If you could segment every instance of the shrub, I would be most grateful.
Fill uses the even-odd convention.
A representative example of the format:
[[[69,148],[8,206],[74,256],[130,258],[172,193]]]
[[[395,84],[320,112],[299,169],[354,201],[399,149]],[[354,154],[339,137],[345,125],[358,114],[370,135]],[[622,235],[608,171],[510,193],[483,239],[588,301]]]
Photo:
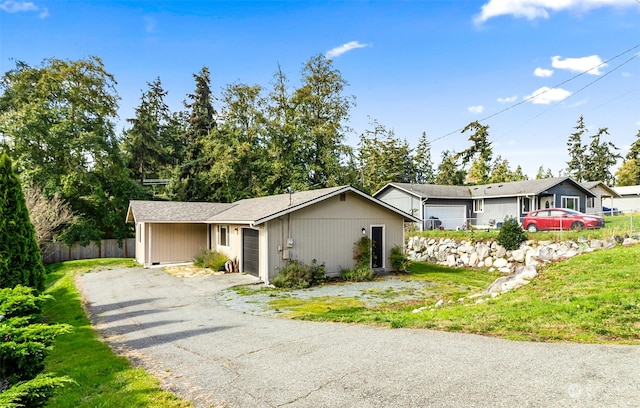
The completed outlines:
[[[392,268],[397,271],[403,272],[407,270],[411,264],[411,262],[404,252],[403,248],[399,246],[394,246],[391,250],[390,259]]]
[[[18,285],[30,286],[41,292],[44,288],[45,271],[41,259],[40,251],[36,241],[34,228],[30,220],[21,184],[13,169],[11,161],[6,153],[1,153],[0,158],[0,288],[12,288]]]
[[[289,260],[285,266],[280,272],[272,281],[273,285],[280,288],[293,288],[295,289],[306,288],[326,280],[325,268],[324,264],[318,264],[316,260],[313,260],[311,265],[307,265],[297,260]]]
[[[514,250],[519,248],[521,244],[527,240],[527,237],[525,232],[516,219],[512,217],[506,217],[499,232],[497,239],[498,243],[508,250]]]
[[[44,367],[44,360],[49,352],[56,337],[61,334],[70,332],[71,326],[64,324],[46,324],[41,322],[41,315],[44,302],[51,297],[43,295],[36,296],[33,289],[18,285],[13,289],[6,288],[0,290],[0,406],[33,407],[43,406],[45,402],[51,395],[56,387],[73,380],[63,377],[54,377],[50,375],[38,375]]]
[[[205,250],[198,254],[194,260],[194,264],[199,267],[204,268],[209,268],[216,271],[224,270],[224,266],[228,259],[227,256],[219,252],[215,251]]]
[[[365,267],[369,267],[371,259],[372,253],[372,240],[364,235],[361,239],[354,243],[353,254],[353,258],[355,261],[355,268]]]
[[[372,269],[368,266],[362,266],[352,269],[346,269],[341,271],[340,276],[342,280],[356,282],[365,281],[369,281],[373,279],[373,273]]]

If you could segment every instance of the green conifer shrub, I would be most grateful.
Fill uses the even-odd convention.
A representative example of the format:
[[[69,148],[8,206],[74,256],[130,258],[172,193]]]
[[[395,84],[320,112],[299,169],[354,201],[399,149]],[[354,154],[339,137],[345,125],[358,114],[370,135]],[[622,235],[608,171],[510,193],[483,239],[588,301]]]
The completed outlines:
[[[3,153],[0,157],[0,288],[12,288],[19,284],[31,287],[41,292],[44,288],[45,270],[41,259],[40,250],[36,241],[34,228],[30,221],[20,181],[13,170],[11,161],[7,154]]]

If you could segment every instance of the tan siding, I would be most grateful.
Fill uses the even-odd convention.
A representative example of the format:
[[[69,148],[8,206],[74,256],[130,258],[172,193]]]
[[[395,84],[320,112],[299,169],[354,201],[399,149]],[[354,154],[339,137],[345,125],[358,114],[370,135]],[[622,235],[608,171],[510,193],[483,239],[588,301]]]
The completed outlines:
[[[158,263],[191,262],[198,253],[207,248],[207,226],[203,224],[149,224],[150,233],[148,237],[151,241],[152,245],[151,252],[151,264]]]
[[[286,262],[282,258],[282,252],[277,249],[289,250],[289,257],[309,264],[314,258],[320,263],[324,262],[328,274],[338,274],[342,268],[352,268],[354,264],[353,255],[353,244],[362,237],[362,227],[369,234],[371,225],[384,226],[385,236],[385,266],[390,267],[389,255],[391,248],[396,245],[403,246],[403,217],[374,204],[353,194],[347,194],[346,201],[340,201],[338,196],[291,214],[291,237],[294,241],[293,248],[286,248],[289,217],[285,216],[268,223],[269,233],[268,239],[269,277],[273,278]]]

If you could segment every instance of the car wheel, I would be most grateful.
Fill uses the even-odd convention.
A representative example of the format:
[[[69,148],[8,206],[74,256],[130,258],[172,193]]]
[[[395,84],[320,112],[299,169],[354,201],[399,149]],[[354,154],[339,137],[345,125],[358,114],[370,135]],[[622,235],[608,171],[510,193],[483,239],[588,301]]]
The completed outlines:
[[[580,231],[584,229],[584,224],[580,222],[574,222],[571,227],[572,230],[576,231]]]
[[[534,224],[529,224],[527,227],[527,231],[530,232],[537,232],[538,230],[537,226]]]

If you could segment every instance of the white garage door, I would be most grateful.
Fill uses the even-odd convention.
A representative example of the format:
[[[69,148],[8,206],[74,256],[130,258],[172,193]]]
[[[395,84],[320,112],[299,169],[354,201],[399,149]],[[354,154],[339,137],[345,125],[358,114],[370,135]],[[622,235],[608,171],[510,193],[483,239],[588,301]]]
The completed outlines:
[[[437,224],[437,222],[429,222],[430,217],[434,217],[440,221],[441,226],[448,230],[454,230],[463,226],[466,224],[466,206],[427,205],[425,206],[425,229],[429,229],[427,224]]]

